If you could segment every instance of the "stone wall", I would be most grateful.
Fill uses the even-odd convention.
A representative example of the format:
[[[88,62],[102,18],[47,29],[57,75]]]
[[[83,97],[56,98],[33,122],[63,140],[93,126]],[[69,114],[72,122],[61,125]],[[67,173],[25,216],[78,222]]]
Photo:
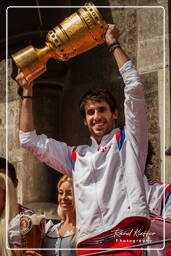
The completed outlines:
[[[28,152],[21,148],[19,144],[18,132],[19,122],[19,114],[21,99],[18,94],[18,84],[11,78],[12,70],[12,64],[9,59],[7,69],[5,60],[0,63],[0,71],[3,76],[1,76],[1,94],[0,103],[1,107],[0,116],[0,135],[1,139],[0,150],[0,155],[3,157],[7,157],[14,165],[16,169],[19,182],[17,187],[18,195],[18,201],[25,205],[32,206],[37,211],[38,207],[41,211],[45,211],[47,216],[49,217],[48,212],[50,211],[53,219],[56,211],[56,183],[60,176],[58,172],[55,172],[49,167],[35,158]],[[60,85],[52,87],[50,85],[47,90],[46,86],[39,87],[39,84],[36,84],[34,90],[33,109],[36,129],[38,134],[44,132],[47,136],[56,138],[58,133],[60,133],[60,101],[62,89]],[[8,74],[7,85],[5,80],[6,70]],[[49,209],[49,205],[51,205],[51,210]],[[7,105],[6,102],[6,96],[7,98]],[[39,202],[44,202],[40,204]]]
[[[117,0],[119,1],[110,1],[110,5],[117,6],[118,10],[113,7],[112,15],[113,19],[124,32],[122,42],[124,48],[137,65],[138,70],[141,75],[145,88],[145,93],[147,112],[149,137],[154,153],[152,157],[153,165],[149,165],[146,172],[147,172],[148,177],[161,179],[171,183],[171,177],[169,173],[169,157],[165,158],[165,151],[170,144],[170,86],[169,73],[170,69],[169,62],[169,44],[168,37],[169,39],[168,17],[169,17],[168,10],[168,1],[162,0],[158,1],[154,0],[147,1],[129,0],[124,4],[123,1]],[[125,4],[129,8],[124,8]],[[118,7],[122,5],[122,9]],[[141,6],[141,9],[136,7]]]
[[[147,105],[147,113],[149,132],[149,139],[153,147],[155,155],[153,157],[153,165],[148,168],[148,172],[149,176],[156,178],[161,179],[161,174],[162,168],[161,161],[164,159],[160,153],[162,149],[163,144],[159,143],[163,136],[163,127],[160,126],[160,113],[162,112],[159,107],[160,101],[163,98],[160,98],[160,92],[163,96],[162,84],[163,86],[163,79],[159,85],[159,72],[163,71],[163,33],[164,33],[163,29],[164,9],[155,7],[157,8],[150,8],[137,10],[137,23],[139,24],[138,29],[138,38],[137,61],[137,66],[144,79],[145,90],[145,94]]]

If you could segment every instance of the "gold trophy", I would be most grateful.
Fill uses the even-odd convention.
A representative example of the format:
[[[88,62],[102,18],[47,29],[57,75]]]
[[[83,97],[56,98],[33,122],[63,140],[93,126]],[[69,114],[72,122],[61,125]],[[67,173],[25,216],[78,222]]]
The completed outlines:
[[[46,63],[49,58],[54,58],[60,61],[67,61],[75,56],[87,51],[105,42],[105,33],[108,27],[108,26],[99,12],[92,2],[87,2],[83,7],[79,9],[63,21],[57,26],[47,33],[45,44],[45,47],[40,49],[34,47],[30,45],[14,54],[12,54],[12,58],[17,66],[24,74],[25,79],[30,82],[39,76],[46,71]]]

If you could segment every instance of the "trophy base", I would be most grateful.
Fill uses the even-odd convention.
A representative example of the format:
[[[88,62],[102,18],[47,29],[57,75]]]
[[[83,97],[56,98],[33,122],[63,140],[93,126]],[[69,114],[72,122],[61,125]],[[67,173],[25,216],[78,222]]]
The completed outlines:
[[[12,55],[12,58],[17,67],[23,72],[25,79],[29,82],[30,82],[39,76],[46,71],[46,60],[43,59],[42,50],[37,49],[30,45],[25,48]],[[46,45],[45,48],[47,47]]]

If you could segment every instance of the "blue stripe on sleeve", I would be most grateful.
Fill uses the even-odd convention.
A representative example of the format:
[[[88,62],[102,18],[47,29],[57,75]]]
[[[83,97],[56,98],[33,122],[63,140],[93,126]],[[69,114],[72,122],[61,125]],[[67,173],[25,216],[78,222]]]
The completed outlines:
[[[124,142],[125,138],[125,129],[126,128],[122,129],[120,137],[118,141],[118,143],[119,151],[120,151]]]

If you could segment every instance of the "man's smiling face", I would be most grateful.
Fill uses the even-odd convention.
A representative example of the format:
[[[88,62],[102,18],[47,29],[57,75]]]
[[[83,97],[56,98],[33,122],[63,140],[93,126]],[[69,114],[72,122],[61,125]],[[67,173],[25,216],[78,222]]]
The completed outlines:
[[[100,143],[103,136],[107,134],[112,131],[115,127],[115,122],[118,117],[117,111],[116,110],[113,114],[111,111],[109,104],[105,101],[101,101],[97,102],[89,100],[85,105],[85,115],[84,124],[89,127],[88,128],[93,137],[95,138],[98,143]]]

